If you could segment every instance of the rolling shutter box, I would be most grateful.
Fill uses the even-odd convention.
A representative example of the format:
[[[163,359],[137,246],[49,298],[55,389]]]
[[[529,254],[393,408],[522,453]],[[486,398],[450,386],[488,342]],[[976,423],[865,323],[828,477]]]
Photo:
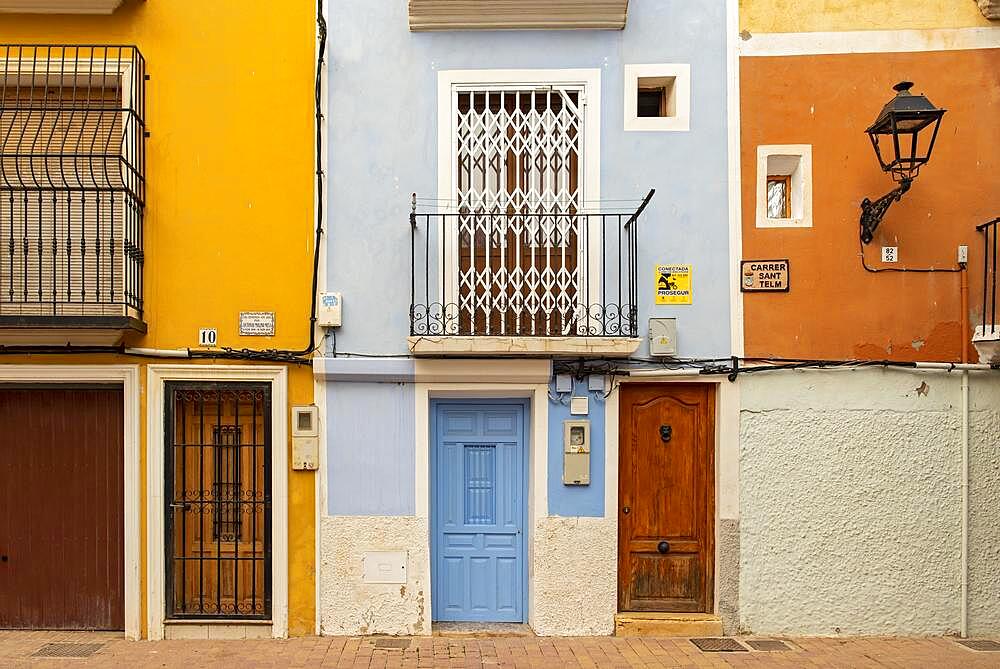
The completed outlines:
[[[628,4],[626,0],[409,0],[409,26],[411,31],[457,30],[538,29],[586,29],[621,30],[625,27]]]

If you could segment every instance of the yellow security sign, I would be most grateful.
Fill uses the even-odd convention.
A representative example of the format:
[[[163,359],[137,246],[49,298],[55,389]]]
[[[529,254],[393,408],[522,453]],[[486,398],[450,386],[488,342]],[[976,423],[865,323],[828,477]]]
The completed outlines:
[[[672,264],[668,265],[655,265],[656,294],[655,303],[666,305],[692,304],[692,265],[677,265]]]

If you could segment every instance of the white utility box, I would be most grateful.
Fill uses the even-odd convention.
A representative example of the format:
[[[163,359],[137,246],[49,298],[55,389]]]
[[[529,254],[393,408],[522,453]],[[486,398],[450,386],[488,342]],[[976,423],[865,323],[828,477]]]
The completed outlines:
[[[591,451],[590,420],[566,420],[564,424],[564,456],[563,479],[564,485],[590,485],[590,455]]]
[[[323,292],[319,294],[318,301],[317,320],[320,327],[341,327],[342,323],[342,296],[340,292]]]
[[[314,405],[307,406],[293,406],[292,411],[292,470],[318,470],[319,437],[318,426],[318,408]]]
[[[655,356],[672,356],[677,354],[677,329],[676,318],[649,318],[649,343],[650,355]]]

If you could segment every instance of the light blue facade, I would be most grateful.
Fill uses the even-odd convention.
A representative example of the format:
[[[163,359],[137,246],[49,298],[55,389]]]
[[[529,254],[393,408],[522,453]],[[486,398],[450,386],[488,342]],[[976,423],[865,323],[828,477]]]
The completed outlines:
[[[330,466],[326,468],[328,511],[329,515],[409,515],[414,513],[414,396],[412,383],[349,383],[337,382],[328,384],[327,421],[331,427],[326,454]]]
[[[725,9],[724,0],[637,0],[629,3],[628,26],[622,31],[468,31],[411,34],[407,29],[406,3],[337,0],[330,7],[329,150],[328,288],[344,293],[344,324],[337,334],[337,352],[406,355],[409,326],[410,193],[437,198],[437,72],[445,69],[596,68],[601,69],[601,199],[610,200],[641,198],[653,187],[657,193],[639,223],[638,285],[640,337],[650,316],[677,316],[680,357],[727,357],[730,353],[729,323]],[[623,81],[625,64],[686,63],[691,65],[691,128],[689,132],[626,132],[624,128]],[[694,266],[694,304],[673,307],[653,305],[654,266],[659,263],[686,263]],[[647,356],[645,342],[636,355]]]
[[[343,294],[343,322],[315,364],[326,389],[325,429],[326,513],[329,517],[380,516],[377,526],[410,528],[429,514],[425,545],[396,545],[377,533],[364,546],[373,550],[408,550],[410,555],[428,554],[429,573],[412,575],[405,591],[429,578],[434,619],[527,620],[528,602],[515,612],[497,599],[480,617],[470,600],[449,604],[440,561],[449,556],[437,529],[441,492],[464,481],[469,463],[436,469],[435,402],[471,402],[488,412],[516,400],[523,403],[525,482],[521,566],[545,552],[539,541],[576,541],[556,532],[605,532],[601,545],[616,545],[615,509],[606,509],[607,430],[617,430],[617,417],[606,413],[605,390],[589,390],[585,371],[570,393],[557,393],[553,377],[516,384],[495,373],[486,380],[439,381],[440,369],[464,364],[458,358],[433,360],[436,371],[427,375],[408,350],[411,265],[411,193],[418,193],[423,204],[439,197],[439,72],[446,70],[597,70],[600,74],[599,127],[587,124],[585,134],[599,133],[600,159],[597,169],[603,210],[633,210],[651,188],[657,192],[638,222],[637,277],[639,348],[632,359],[648,360],[647,329],[650,317],[676,317],[678,328],[678,358],[724,358],[730,355],[729,227],[726,72],[726,0],[631,0],[623,31],[456,31],[417,33],[408,31],[406,1],[331,0],[329,14],[327,259],[326,289]],[[624,102],[626,64],[689,64],[692,77],[689,131],[625,131]],[[591,421],[590,484],[563,484],[563,422],[583,418]],[[657,264],[690,264],[693,268],[693,305],[654,305]],[[547,630],[606,630],[607,620],[591,621],[549,619]],[[571,415],[569,404],[572,395],[588,397],[588,415]],[[453,577],[471,588],[464,598],[491,584],[462,574]],[[489,564],[485,543],[476,555],[477,564]],[[535,592],[553,592],[551,586],[534,580]],[[364,600],[365,585],[347,584]],[[417,387],[421,382],[435,382],[436,392]],[[613,601],[600,603],[599,611],[614,609]],[[566,518],[581,518],[578,531]],[[435,213],[434,208],[418,207],[417,213]]]
[[[605,391],[588,391],[588,379],[574,380],[573,393],[558,394],[554,382],[550,387],[548,438],[548,511],[551,516],[562,516],[604,517],[605,512],[605,463],[606,459],[605,418]],[[563,445],[563,421],[582,418],[589,419],[591,423],[590,485],[564,485],[562,475]],[[587,416],[575,416],[570,414],[570,401],[573,396],[588,398],[589,412]]]

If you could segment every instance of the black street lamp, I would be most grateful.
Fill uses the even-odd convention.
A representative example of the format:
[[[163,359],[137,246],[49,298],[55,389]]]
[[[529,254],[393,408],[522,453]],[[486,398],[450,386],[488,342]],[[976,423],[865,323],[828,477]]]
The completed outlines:
[[[916,95],[909,92],[914,83],[906,81],[894,85],[896,96],[885,105],[876,120],[866,131],[872,143],[881,168],[890,173],[899,186],[873,202],[866,198],[862,201],[861,230],[861,241],[866,244],[871,242],[874,233],[888,209],[908,191],[921,166],[929,161],[935,142],[941,120],[946,110],[937,108],[922,94]],[[882,143],[889,144],[891,139],[891,147],[883,147]]]

